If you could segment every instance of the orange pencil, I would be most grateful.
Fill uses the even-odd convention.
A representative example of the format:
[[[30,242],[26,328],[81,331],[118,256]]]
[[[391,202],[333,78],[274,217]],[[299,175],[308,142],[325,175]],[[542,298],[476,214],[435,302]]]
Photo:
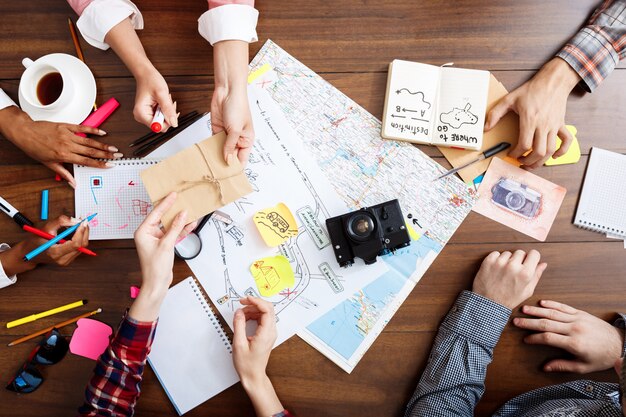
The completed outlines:
[[[80,44],[76,31],[75,25],[71,18],[68,18],[68,23],[73,42],[76,50],[77,57],[84,63],[85,63],[85,61]],[[93,108],[95,112],[97,110],[97,106],[94,102],[94,104]]]
[[[71,319],[61,322],[49,327],[24,337],[15,340],[9,343],[7,346],[13,346],[38,336],[42,335],[55,328],[59,329],[60,328],[73,323],[77,321],[82,318],[85,318],[99,313],[103,310],[99,307],[98,309],[87,313],[82,314]]]
[[[24,225],[22,229],[38,236],[49,240],[55,237],[55,236],[33,227],[32,226]],[[78,251],[87,255],[94,256],[98,256],[95,252],[83,247],[78,247]],[[67,242],[65,239],[61,239],[58,243],[61,244]]]

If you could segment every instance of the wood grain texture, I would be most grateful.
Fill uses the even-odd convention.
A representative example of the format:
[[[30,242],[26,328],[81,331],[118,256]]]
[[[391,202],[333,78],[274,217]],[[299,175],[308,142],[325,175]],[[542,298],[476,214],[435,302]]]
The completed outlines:
[[[566,122],[576,125],[584,156],[578,164],[540,169],[535,172],[569,190],[546,243],[540,243],[472,212],[350,376],[295,336],[272,352],[268,371],[285,406],[300,416],[400,415],[424,368],[437,328],[459,292],[468,289],[483,257],[493,250],[538,249],[549,266],[529,304],[545,298],[558,300],[610,320],[616,311],[626,311],[624,303],[626,258],[622,244],[571,225],[591,145],[626,153],[625,71],[619,69],[592,94],[575,93],[569,98]],[[510,90],[524,83],[579,28],[597,4],[593,1],[524,1],[476,0],[416,2],[412,0],[280,1],[256,1],[261,14],[258,30],[261,42],[251,45],[251,57],[269,37],[380,119],[382,113],[388,61],[399,58],[437,64],[452,61],[461,66],[489,69]],[[115,327],[130,303],[129,286],[141,284],[141,275],[132,240],[92,242],[97,258],[80,257],[67,269],[45,266],[20,277],[18,283],[0,291],[0,323],[82,298],[90,299],[80,312],[102,307],[104,312],[96,318]],[[180,2],[173,0],[137,0],[147,24],[140,36],[150,57],[165,76],[182,112],[209,110],[213,72],[211,48],[196,32],[196,21],[207,5],[203,0]],[[0,34],[0,86],[15,98],[22,69],[20,62],[25,55],[34,58],[53,52],[74,53],[65,18],[74,14],[64,1],[33,0],[26,2],[0,2],[3,25]],[[487,417],[508,399],[527,390],[576,378],[571,375],[545,375],[540,365],[562,353],[552,349],[526,345],[521,341],[525,333],[507,325],[487,375],[487,390],[475,414]],[[73,213],[73,192],[66,184],[55,182],[51,173],[0,137],[0,193],[33,220],[39,218],[40,190],[50,188],[50,217]],[[43,370],[47,382],[34,394],[19,396],[0,389],[0,416],[67,415],[71,415],[82,401],[84,388],[95,362],[69,354],[61,363]],[[82,41],[85,56],[98,81],[98,103],[115,96],[122,105],[103,127],[109,133],[104,139],[128,154],[128,144],[148,130],[132,120],[135,82],[113,52],[95,50]],[[0,328],[0,376],[8,380],[35,344],[34,340],[9,349],[5,344],[18,337],[78,314],[77,309],[12,329]],[[193,416],[221,415],[250,416],[254,411],[239,383],[186,415]],[[173,416],[177,414],[151,370],[147,366],[136,416]],[[25,236],[7,216],[0,216],[0,241],[16,242]],[[174,269],[175,283],[191,274],[185,263],[177,260]],[[447,165],[436,148],[421,146],[421,150]],[[592,379],[615,381],[611,371],[586,376]],[[70,335],[75,326],[67,326],[62,333]]]

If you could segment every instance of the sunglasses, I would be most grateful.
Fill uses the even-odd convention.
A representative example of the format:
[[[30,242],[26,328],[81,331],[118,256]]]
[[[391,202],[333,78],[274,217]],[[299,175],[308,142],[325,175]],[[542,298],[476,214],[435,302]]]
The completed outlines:
[[[6,388],[17,393],[30,393],[36,390],[42,383],[44,379],[37,365],[52,365],[57,363],[63,359],[69,349],[69,345],[66,339],[55,329],[48,332],[30,354],[27,360],[13,378],[7,385]]]

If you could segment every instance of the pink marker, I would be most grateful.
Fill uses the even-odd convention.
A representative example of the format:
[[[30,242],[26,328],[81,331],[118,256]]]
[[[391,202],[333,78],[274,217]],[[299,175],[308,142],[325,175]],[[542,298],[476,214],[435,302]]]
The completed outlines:
[[[95,111],[90,114],[80,125],[87,126],[97,128],[112,114],[114,110],[118,108],[120,104],[115,98],[111,98],[108,100]],[[76,133],[77,136],[86,137],[86,134],[82,133]]]
[[[157,106],[151,125],[151,130],[156,133],[158,133],[162,130],[165,119],[164,115],[161,110],[160,106]]]

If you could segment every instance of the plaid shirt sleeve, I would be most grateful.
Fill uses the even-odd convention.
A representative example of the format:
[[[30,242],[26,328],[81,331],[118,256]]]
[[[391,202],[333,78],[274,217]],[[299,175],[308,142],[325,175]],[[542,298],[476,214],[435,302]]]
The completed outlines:
[[[474,409],[484,392],[484,383],[487,367],[492,360],[493,351],[510,316],[511,310],[497,303],[470,291],[462,291],[440,327],[430,354],[428,362],[412,398],[406,408],[405,417],[430,416],[473,416]]]
[[[137,399],[140,394],[140,384],[146,359],[150,351],[156,328],[158,322],[137,322],[126,315],[122,321],[115,335],[106,351],[98,359],[94,373],[85,390],[85,402],[78,410],[80,416],[132,416]]]
[[[591,93],[613,70],[626,55],[626,0],[605,0],[602,4],[593,14],[588,24],[577,33],[563,48],[557,55],[564,60],[578,73],[582,80],[581,86]]]

